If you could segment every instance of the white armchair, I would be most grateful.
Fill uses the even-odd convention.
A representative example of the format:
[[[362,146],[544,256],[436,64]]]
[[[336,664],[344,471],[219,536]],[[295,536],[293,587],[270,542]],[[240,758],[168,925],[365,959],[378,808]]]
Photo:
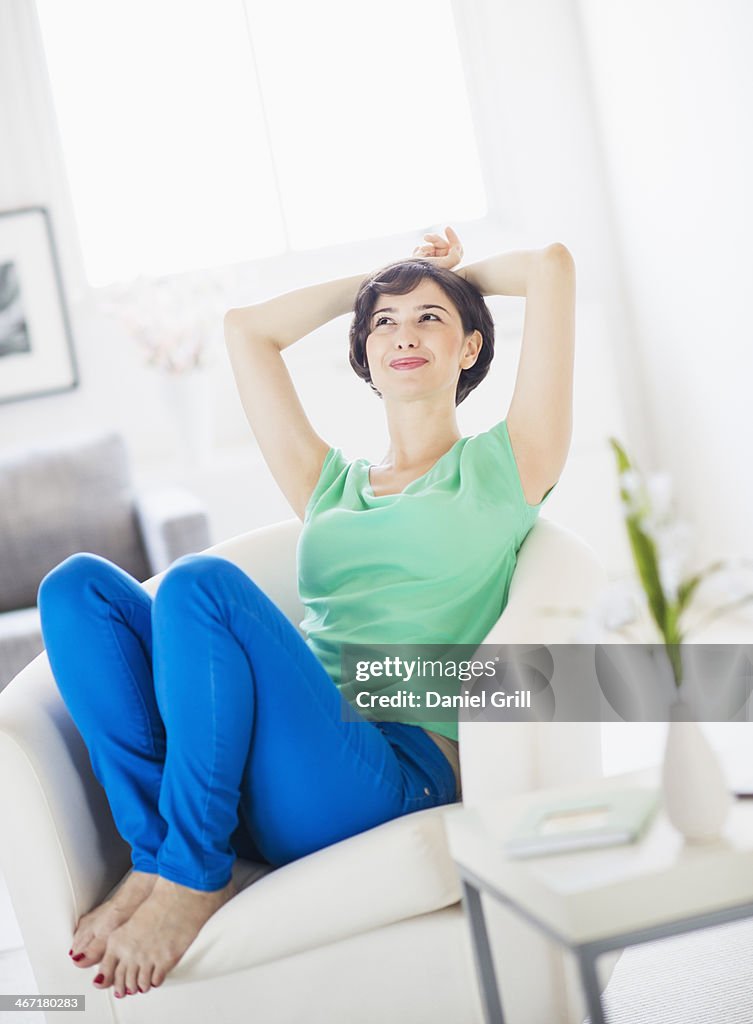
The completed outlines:
[[[77,917],[107,896],[130,868],[129,850],[114,828],[105,795],[91,772],[87,751],[57,691],[44,652],[0,692],[0,860],[40,993],[86,995],[85,1022],[235,1024],[241,1019],[268,1024],[383,1024],[387,1020],[412,1024],[480,1024],[482,1018],[459,884],[445,841],[442,807],[407,815],[274,870],[239,859],[234,868],[243,890],[210,919],[160,989],[121,1000],[90,985],[96,969],[79,971],[66,955]],[[467,723],[461,725],[460,756],[466,804],[551,783],[600,775],[598,725]],[[540,519],[521,548],[507,607],[487,642],[562,642],[569,639],[564,622],[536,614],[540,604],[585,605],[604,582],[603,572],[590,549],[571,533]],[[512,918],[492,931],[511,1024],[553,1024],[581,1019],[560,952]],[[297,625],[304,613],[297,594],[295,553],[300,521],[290,519],[209,548],[243,568]],[[153,592],[160,581],[157,576],[145,584]]]

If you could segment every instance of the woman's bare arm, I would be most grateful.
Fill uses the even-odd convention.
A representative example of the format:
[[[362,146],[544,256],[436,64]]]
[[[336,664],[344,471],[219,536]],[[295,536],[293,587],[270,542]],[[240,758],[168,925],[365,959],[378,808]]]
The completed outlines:
[[[317,434],[305,413],[282,355],[282,350],[331,320],[352,310],[356,294],[366,275],[356,275],[295,290],[254,305],[230,309],[223,320],[227,348],[243,407],[262,454],[274,478],[301,521],[317,480],[330,445]]]
[[[572,256],[564,245],[556,243],[543,249],[502,253],[456,271],[486,294],[526,296],[526,307],[520,358],[514,391],[507,417],[507,425],[525,496],[529,504],[536,504],[558,480],[565,463],[571,440],[575,326],[575,266]]]
[[[470,282],[484,295],[526,296],[530,282],[547,249],[534,249],[504,252],[467,265],[456,270],[458,274]]]
[[[263,337],[274,342],[279,350],[283,350],[331,320],[352,311],[356,295],[361,284],[367,275],[359,274],[297,289],[256,304],[229,310],[225,317],[225,335]]]

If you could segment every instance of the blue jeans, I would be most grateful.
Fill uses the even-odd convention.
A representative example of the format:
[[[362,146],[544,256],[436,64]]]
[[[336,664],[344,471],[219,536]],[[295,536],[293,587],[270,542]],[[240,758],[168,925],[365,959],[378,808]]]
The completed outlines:
[[[417,725],[368,722],[347,705],[331,678],[290,621],[244,572],[227,560],[207,555],[186,556],[169,568],[153,600],[131,576],[98,555],[76,554],[50,572],[40,586],[39,601],[45,645],[60,693],[88,748],[93,771],[106,792],[117,829],[131,847],[133,867],[199,890],[212,891],[228,884],[236,854],[278,866],[401,815],[455,800],[453,768],[433,740]]]

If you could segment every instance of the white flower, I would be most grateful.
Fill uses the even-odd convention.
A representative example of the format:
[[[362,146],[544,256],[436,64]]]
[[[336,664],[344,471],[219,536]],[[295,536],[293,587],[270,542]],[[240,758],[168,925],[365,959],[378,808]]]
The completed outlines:
[[[147,363],[171,373],[183,373],[203,365],[221,338],[223,314],[228,304],[220,286],[204,273],[167,278],[152,279],[141,276],[130,284],[112,286],[105,295],[104,304],[107,311],[121,320],[126,329],[144,350]]]
[[[596,603],[596,613],[604,627],[608,630],[617,630],[637,620],[639,610],[634,585],[628,582],[615,582],[603,590]]]
[[[638,514],[642,511],[644,500],[643,484],[639,473],[635,470],[629,469],[619,474],[623,513],[627,516]]]
[[[658,536],[658,542],[661,548],[662,552],[666,552],[669,557],[675,557],[686,562],[690,549],[690,545],[693,535],[692,527],[684,520],[674,520],[661,530]]]
[[[677,599],[678,590],[686,572],[692,531],[687,523],[680,521],[668,521],[653,529],[653,537],[657,550],[659,573],[663,591],[667,600],[673,604]]]
[[[637,498],[640,494],[642,489],[642,484],[640,474],[634,469],[623,470],[619,477],[620,486],[627,494],[628,498],[633,499]]]
[[[673,487],[670,475],[665,472],[657,472],[652,474],[647,478],[646,485],[652,516],[656,521],[661,522],[666,520],[670,517],[672,510],[672,495]]]
[[[640,598],[642,593],[633,581],[614,581],[603,587],[592,606],[582,613],[573,639],[573,643],[601,643],[605,641],[609,633],[618,631],[639,621],[641,614]]]
[[[658,566],[661,585],[665,598],[670,604],[674,604],[677,600],[679,586],[682,580],[679,561],[675,558],[669,557],[660,557],[658,561]]]

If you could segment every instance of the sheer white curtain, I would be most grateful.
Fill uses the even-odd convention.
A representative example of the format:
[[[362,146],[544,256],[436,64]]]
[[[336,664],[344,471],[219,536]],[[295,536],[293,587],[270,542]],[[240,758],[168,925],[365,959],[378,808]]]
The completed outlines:
[[[0,209],[9,210],[30,205],[45,205],[50,210],[68,295],[75,299],[84,284],[80,254],[57,129],[53,102],[47,74],[45,56],[34,3],[29,0],[3,0],[0,4],[0,134],[1,144],[0,169]]]

